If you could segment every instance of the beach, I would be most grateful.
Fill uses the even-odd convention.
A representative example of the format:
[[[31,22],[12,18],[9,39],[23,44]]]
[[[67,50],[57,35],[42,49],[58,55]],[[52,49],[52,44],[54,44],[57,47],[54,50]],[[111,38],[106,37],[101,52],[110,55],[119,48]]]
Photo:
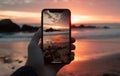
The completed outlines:
[[[75,54],[76,54],[75,56],[75,60],[70,64],[66,66],[62,69],[61,70],[58,74],[57,76],[104,76],[106,74],[110,74],[106,76],[120,76],[120,53],[119,48],[120,50],[119,44],[120,46],[120,40],[112,39],[113,40],[110,40],[106,41],[108,40],[103,41],[99,40],[84,40],[78,41],[74,44],[78,45],[76,46],[76,50],[74,50]],[[96,50],[99,50],[97,51],[96,52],[95,54],[95,49]],[[90,46],[90,48],[86,48],[89,46]],[[109,52],[112,51],[114,52]],[[80,46],[81,45],[83,46]],[[79,47],[81,48],[78,48]]]
[[[56,76],[120,76],[120,0],[0,0],[0,76],[11,76],[15,71],[21,67],[26,65],[27,58],[31,58],[27,61],[37,61],[33,58],[40,59],[39,62],[44,61],[43,65],[45,64],[45,71],[47,69],[52,70],[57,68],[55,66],[51,69],[51,66],[47,65],[46,64],[44,63],[56,64],[66,63],[66,65],[61,68],[57,73]],[[30,48],[29,54],[34,57],[28,57],[28,46],[30,42],[36,44],[34,39],[38,39],[37,35],[39,32],[40,39],[41,41],[38,42],[38,46],[36,49],[35,47],[31,48],[31,44],[29,50]],[[41,58],[37,58],[39,53],[43,52],[42,58],[40,54]],[[30,65],[40,65],[36,63],[34,64],[31,64],[35,62],[31,62]],[[70,43],[74,41],[72,38],[76,38],[74,43]],[[40,48],[40,52],[39,52],[38,48],[39,46]],[[72,60],[73,58],[73,54],[74,56],[74,60]],[[45,73],[49,73],[48,71]],[[39,67],[35,66],[40,69]],[[41,72],[43,72],[42,69]],[[30,40],[32,39],[33,41]],[[37,48],[37,53],[36,51]],[[70,50],[73,49],[75,50]]]
[[[75,49],[74,51],[76,55],[75,56],[75,60],[71,62],[71,63],[67,65],[63,68],[61,70],[57,75],[58,76],[104,76],[102,75],[108,73],[112,74],[111,73],[113,74],[114,73],[118,75],[119,76],[120,74],[120,55],[119,50],[120,46],[119,48],[120,41],[117,40],[117,42],[114,40],[110,42],[111,41],[105,42],[101,42],[101,44],[99,40],[95,41],[96,40],[92,41],[80,40],[75,42],[76,47],[76,51]],[[2,53],[2,55],[6,55],[4,56],[10,55],[13,61],[14,60],[18,60],[18,61],[14,61],[9,63],[3,63],[1,59],[0,65],[1,64],[0,68],[1,70],[0,75],[3,76],[8,76],[17,69],[25,64],[26,59],[25,57],[27,54],[27,48],[28,42],[17,42],[13,43],[0,43],[1,46],[0,47],[2,49],[4,49],[3,53],[0,49],[0,53]],[[90,50],[91,48],[91,50],[95,51],[93,50],[99,50],[97,49],[101,50],[102,48],[103,52],[105,50],[108,51],[109,52],[106,54],[102,53],[101,55],[99,52],[101,52],[102,51],[98,51],[98,53],[98,55],[90,53],[91,52]],[[90,42],[87,44],[93,44],[90,46],[92,47],[88,50],[87,49],[85,46],[81,46],[81,48],[78,48],[80,44],[85,45],[87,45],[86,42]],[[110,52],[107,50],[111,50],[109,49],[114,50],[115,50],[114,53],[108,53]],[[22,62],[21,63],[17,62],[20,60],[22,60]],[[101,47],[96,47],[96,46],[100,45],[99,46],[101,45]],[[81,49],[84,51],[77,51]],[[111,45],[113,47],[108,47]],[[93,48],[92,45],[95,45]],[[11,46],[14,46],[14,47],[11,48]],[[89,54],[87,56],[86,52],[87,53]],[[15,47],[15,45],[16,45],[18,46]],[[117,44],[118,46],[118,47],[116,46]],[[113,48],[113,49],[110,48],[114,47]],[[11,49],[11,53],[10,50],[10,48]],[[6,49],[6,51],[4,50]],[[85,51],[86,53],[84,53]]]
[[[75,53],[75,59],[69,64],[63,67],[57,74],[57,76],[120,76],[120,37],[119,29],[118,28],[116,29],[93,29],[77,30],[79,29],[72,30],[72,35],[76,40],[75,44],[76,48],[77,49],[73,50]],[[3,35],[2,39],[1,37],[0,40],[0,76],[9,76],[17,69],[25,64],[27,57],[27,48],[32,36],[33,36],[33,32],[32,34],[28,33],[21,33],[17,34],[18,33],[11,35],[10,38],[7,37]]]

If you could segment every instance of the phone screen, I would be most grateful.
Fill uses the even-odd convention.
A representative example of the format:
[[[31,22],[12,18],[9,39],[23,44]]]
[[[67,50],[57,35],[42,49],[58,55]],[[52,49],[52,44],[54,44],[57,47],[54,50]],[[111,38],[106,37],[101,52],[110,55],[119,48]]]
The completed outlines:
[[[42,48],[44,56],[44,59],[45,63],[69,63],[70,61],[70,49],[71,43],[70,45],[71,31],[71,26],[70,11],[67,9],[45,9],[44,11],[43,9],[42,16],[42,27],[43,33],[42,44]]]

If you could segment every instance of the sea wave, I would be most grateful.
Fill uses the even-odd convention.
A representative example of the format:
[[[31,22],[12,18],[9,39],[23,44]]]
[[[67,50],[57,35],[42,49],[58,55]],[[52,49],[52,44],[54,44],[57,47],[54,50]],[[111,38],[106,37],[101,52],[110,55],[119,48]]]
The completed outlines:
[[[19,32],[17,33],[0,33],[0,42],[11,42],[16,41],[14,42],[19,41],[30,41],[30,40],[32,37],[34,33],[30,33],[26,32],[28,33],[23,32]]]
[[[75,29],[73,30],[72,31],[72,37],[73,37],[77,39],[105,39],[116,38],[120,38],[120,29]],[[17,33],[0,33],[0,42],[6,42],[21,41],[30,41],[32,37],[34,34],[35,33],[31,33],[27,32],[28,33],[23,32],[19,32]],[[54,35],[58,35],[55,33],[55,34],[53,33]],[[65,34],[64,32],[63,34]]]
[[[73,37],[83,39],[103,39],[116,38],[120,38],[120,29],[98,29],[92,30],[88,29],[90,30],[86,29],[82,30],[78,29],[80,30],[76,29],[78,30],[73,30],[73,34],[72,32],[73,36]]]

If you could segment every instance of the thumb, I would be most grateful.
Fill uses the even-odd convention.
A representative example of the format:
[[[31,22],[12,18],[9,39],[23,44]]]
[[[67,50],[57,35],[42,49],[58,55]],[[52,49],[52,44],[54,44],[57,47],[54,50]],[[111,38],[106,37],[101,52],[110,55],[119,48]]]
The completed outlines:
[[[40,39],[41,37],[42,39],[42,32],[41,27],[34,35],[32,38],[30,43],[34,44],[38,44],[38,43]]]

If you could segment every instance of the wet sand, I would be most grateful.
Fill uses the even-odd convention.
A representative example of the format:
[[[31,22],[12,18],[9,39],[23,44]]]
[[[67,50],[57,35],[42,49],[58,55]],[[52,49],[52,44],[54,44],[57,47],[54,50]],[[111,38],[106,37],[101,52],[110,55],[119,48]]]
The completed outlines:
[[[13,43],[9,42],[11,43],[7,42],[0,42],[0,76],[10,76],[10,74],[20,67],[24,65],[26,61],[27,51],[28,42],[11,42]]]
[[[102,57],[97,59],[90,60],[80,61],[75,61],[70,64],[66,66],[62,69],[61,70],[57,75],[58,76],[120,76],[120,54],[114,54],[116,55],[111,55]]]
[[[106,41],[94,40],[93,41],[81,40],[79,42],[79,40],[75,42],[76,48],[76,50],[74,50],[76,55],[75,58],[76,58],[71,64],[67,65],[60,70],[57,75],[58,76],[110,76],[110,75],[114,76],[120,76],[120,51],[119,53],[120,45],[120,40],[112,40],[114,39]],[[2,42],[4,43],[0,43],[0,76],[10,76],[10,74],[20,67],[24,65],[26,61],[27,50],[28,42],[20,42],[6,43]],[[6,59],[8,61],[3,61]],[[107,74],[111,74],[109,75]],[[96,50],[98,51],[95,51]]]
[[[60,70],[57,75],[58,76],[104,76],[105,74],[109,74],[109,76],[111,75],[112,76],[120,76],[120,54],[114,54],[116,55],[111,55],[96,59],[91,60],[79,61],[74,61],[70,63],[72,64],[67,65]],[[0,67],[1,73],[0,71],[0,76],[8,76],[18,68],[23,65],[24,65],[24,63],[20,64],[19,62],[19,64],[16,62],[11,63],[7,64],[9,63],[0,63],[1,66]],[[14,68],[16,69],[13,69]]]

